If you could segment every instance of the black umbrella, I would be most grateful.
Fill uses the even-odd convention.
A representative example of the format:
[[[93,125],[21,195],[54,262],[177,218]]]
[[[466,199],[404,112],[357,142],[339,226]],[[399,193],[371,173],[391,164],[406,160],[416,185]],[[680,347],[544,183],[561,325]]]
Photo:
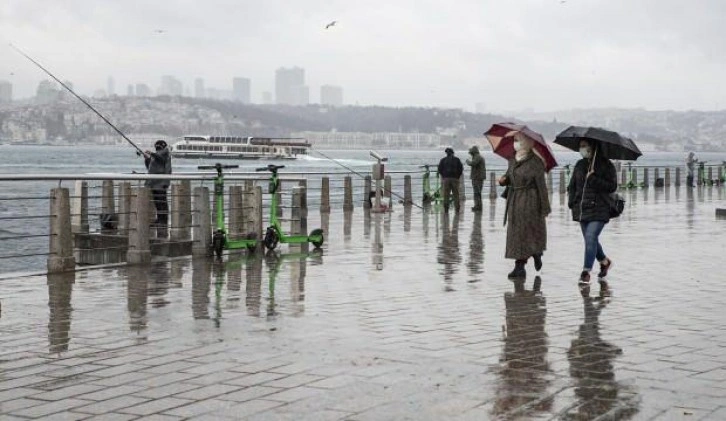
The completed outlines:
[[[554,143],[558,144],[575,151],[579,151],[579,144],[581,140],[588,140],[597,141],[600,145],[599,149],[603,156],[609,159],[622,160],[637,160],[642,154],[633,141],[615,132],[606,130],[601,128],[591,127],[571,126],[556,136]]]

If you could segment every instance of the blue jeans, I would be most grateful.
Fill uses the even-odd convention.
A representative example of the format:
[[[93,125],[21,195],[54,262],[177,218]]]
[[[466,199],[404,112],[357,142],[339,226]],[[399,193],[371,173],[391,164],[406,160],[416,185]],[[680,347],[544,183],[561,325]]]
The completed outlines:
[[[599,241],[599,236],[605,225],[605,221],[590,221],[588,222],[580,222],[582,232],[585,244],[585,252],[583,270],[591,271],[596,257],[598,261],[605,260],[606,256]]]

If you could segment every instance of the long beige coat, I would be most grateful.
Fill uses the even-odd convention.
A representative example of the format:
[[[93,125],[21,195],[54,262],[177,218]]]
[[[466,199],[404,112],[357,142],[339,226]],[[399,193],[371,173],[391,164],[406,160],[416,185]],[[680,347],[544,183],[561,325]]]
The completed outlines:
[[[545,168],[543,162],[535,154],[531,154],[519,162],[513,159],[509,163],[509,167],[506,174],[506,184],[509,188],[505,214],[505,222],[507,226],[507,236],[505,257],[509,259],[526,259],[546,250],[547,241],[546,218],[551,211],[545,178]]]

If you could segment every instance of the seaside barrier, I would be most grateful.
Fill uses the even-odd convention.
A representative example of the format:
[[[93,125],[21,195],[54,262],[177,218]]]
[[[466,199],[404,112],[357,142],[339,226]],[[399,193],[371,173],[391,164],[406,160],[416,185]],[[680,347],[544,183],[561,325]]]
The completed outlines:
[[[7,205],[11,212],[0,215],[0,241],[28,243],[26,247],[10,247],[0,258],[0,265],[5,260],[45,256],[47,272],[60,272],[73,269],[77,266],[114,263],[145,264],[154,256],[209,255],[217,205],[213,195],[213,174],[196,174],[153,175],[139,174],[56,174],[0,175],[0,183],[29,182],[57,183],[46,195],[0,195],[0,203]],[[286,173],[280,178],[281,186],[278,198],[283,216],[281,220],[291,232],[305,233],[309,207],[319,209],[323,227],[328,215],[337,209],[347,213],[355,211],[356,206],[369,212],[369,195],[372,190],[372,177],[340,172],[336,173]],[[262,238],[269,208],[268,179],[253,173],[225,173],[224,207],[226,228],[231,239],[241,238],[251,232]],[[401,205],[405,212],[411,212],[411,207],[422,203],[422,171],[391,171],[384,178],[383,199],[388,199],[389,209]],[[629,166],[623,165],[620,170],[620,189],[678,188],[682,185],[681,168]],[[157,227],[152,224],[156,217],[150,191],[142,186],[147,179],[168,179],[172,183],[167,195],[170,206],[168,227]],[[545,177],[550,193],[566,194],[568,172],[562,168],[557,168]],[[497,183],[498,176],[504,173],[505,168],[497,168],[489,173],[488,196],[495,204],[503,189]],[[460,198],[466,201],[469,178],[467,173],[461,179]],[[704,174],[723,174],[722,166],[714,166]],[[713,182],[698,188],[721,188],[723,183]],[[38,211],[44,207],[51,210],[48,215]],[[27,227],[33,227],[32,232],[21,233]],[[63,182],[71,182],[72,188],[63,186]],[[716,214],[723,217],[723,209],[718,209]],[[14,204],[20,205],[17,212],[13,212]],[[34,212],[27,213],[30,205]]]

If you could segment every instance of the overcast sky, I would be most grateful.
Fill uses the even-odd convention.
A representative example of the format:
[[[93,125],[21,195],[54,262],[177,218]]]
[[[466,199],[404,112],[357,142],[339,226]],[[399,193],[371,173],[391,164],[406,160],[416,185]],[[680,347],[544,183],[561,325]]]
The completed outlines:
[[[473,109],[476,102],[483,102],[490,111],[525,109],[544,111],[581,107],[644,107],[650,109],[726,109],[726,0],[365,0],[164,0],[1,0],[0,5],[0,78],[13,82],[16,98],[33,95],[38,82],[45,78],[42,72],[6,45],[11,41],[63,79],[71,80],[82,94],[105,87],[108,76],[114,76],[117,93],[125,94],[128,83],[144,82],[157,89],[162,75],[171,73],[192,89],[194,77],[204,77],[207,87],[230,89],[233,75],[252,79],[252,100],[259,103],[263,91],[274,91],[274,72],[277,67],[303,66],[313,101],[318,101],[320,84],[342,85],[346,103],[393,105],[447,106]],[[325,31],[324,25],[337,19],[337,26]]]

